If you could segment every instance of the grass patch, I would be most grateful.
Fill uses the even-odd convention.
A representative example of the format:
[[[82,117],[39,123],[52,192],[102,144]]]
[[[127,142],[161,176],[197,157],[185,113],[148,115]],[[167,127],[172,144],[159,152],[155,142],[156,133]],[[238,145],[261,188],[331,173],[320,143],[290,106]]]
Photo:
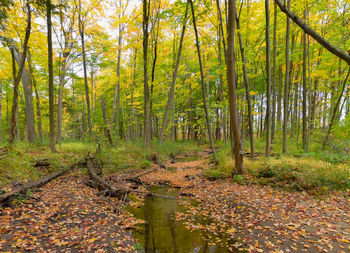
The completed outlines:
[[[305,190],[313,193],[317,193],[330,190],[339,190],[346,191],[350,189],[350,170],[348,164],[338,164],[338,165],[322,160],[318,160],[314,158],[305,157],[299,158],[283,156],[277,159],[275,158],[261,158],[254,160],[245,159],[244,170],[249,174],[251,182],[262,184],[267,184],[294,190]]]

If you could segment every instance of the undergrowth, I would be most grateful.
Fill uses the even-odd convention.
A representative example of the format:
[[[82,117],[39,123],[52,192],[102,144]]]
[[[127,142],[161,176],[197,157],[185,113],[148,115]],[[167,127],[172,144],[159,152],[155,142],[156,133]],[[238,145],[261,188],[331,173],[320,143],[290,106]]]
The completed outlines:
[[[94,154],[98,144],[91,142],[81,142],[70,140],[64,140],[61,144],[56,146],[58,152],[52,153],[49,147],[42,145],[30,144],[23,142],[18,142],[12,146],[5,145],[0,148],[0,187],[10,184],[16,185],[20,183],[24,183],[35,180],[44,175],[60,169],[74,162],[84,158],[89,153]],[[120,141],[115,147],[111,147],[106,143],[101,143],[101,150],[99,154],[104,166],[104,173],[108,174],[128,169],[148,169],[152,164],[152,154],[156,153],[158,158],[163,161],[170,159],[180,154],[190,153],[198,151],[200,148],[196,145],[190,142],[181,142],[175,143],[169,142],[165,142],[160,147],[157,142],[152,142],[152,148],[145,150],[141,142],[126,142]],[[51,165],[47,167],[35,167],[34,165],[37,159],[47,159]]]

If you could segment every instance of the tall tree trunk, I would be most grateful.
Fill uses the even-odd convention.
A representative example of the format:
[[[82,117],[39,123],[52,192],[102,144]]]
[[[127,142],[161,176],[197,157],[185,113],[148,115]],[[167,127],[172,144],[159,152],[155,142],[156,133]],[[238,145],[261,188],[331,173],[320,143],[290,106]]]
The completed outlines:
[[[155,74],[155,70],[157,58],[157,49],[158,43],[159,27],[159,23],[158,12],[157,14],[156,20],[157,24],[157,29],[155,37],[154,48],[154,52],[152,66],[151,77],[151,81],[150,98],[150,102],[149,121],[150,119],[149,125],[151,129],[151,140],[152,138],[152,132],[153,127],[152,127],[153,109],[153,94],[154,86]]]
[[[101,106],[102,112],[104,123],[104,132],[108,140],[110,145],[113,146],[113,142],[109,127],[109,125],[107,117],[105,102],[103,95],[101,95]]]
[[[333,111],[330,123],[328,128],[327,133],[324,139],[322,149],[324,150],[326,145],[328,144],[328,139],[333,125],[338,111],[339,105],[345,89],[346,88],[346,84],[350,74],[350,67],[349,65],[349,69],[345,79],[344,80],[340,94],[333,109]]]
[[[151,144],[151,129],[149,117],[150,117],[149,112],[150,99],[150,95],[148,81],[148,46],[148,41],[149,33],[148,28],[149,24],[150,4],[149,0],[143,0],[143,51],[144,67],[143,65],[144,71],[144,140],[143,138],[145,148],[150,148]]]
[[[36,81],[33,71],[34,71],[32,66],[31,59],[31,55],[29,51],[27,61],[28,61],[29,71],[31,78],[31,80],[33,85],[36,98],[36,107],[37,125],[37,129],[41,143],[43,143],[43,135],[42,122],[41,113],[40,102],[40,98],[37,90]]]
[[[159,136],[159,145],[161,145],[166,127],[167,127],[167,123],[169,111],[174,98],[174,93],[177,75],[179,65],[181,57],[182,46],[185,33],[187,20],[188,10],[188,6],[189,2],[187,0],[186,8],[184,16],[182,30],[179,44],[179,48],[178,48],[176,61],[175,66],[172,77],[172,81],[170,89],[166,107],[163,118],[162,127]]]
[[[130,123],[130,139],[133,140],[135,136],[134,133],[134,110],[133,106],[134,100],[134,89],[136,77],[136,72],[137,54],[137,48],[135,48],[134,51],[134,57],[133,70],[131,87],[130,96],[130,118],[131,116]]]
[[[276,124],[276,92],[277,72],[277,67],[276,63],[277,53],[277,6],[275,2],[274,4],[274,18],[273,37],[273,73],[272,78],[273,76],[272,83],[272,109],[271,128],[271,142],[273,142],[275,138]]]
[[[199,63],[200,73],[201,77],[202,93],[204,107],[206,120],[207,130],[210,144],[215,162],[218,162],[217,158],[213,140],[210,123],[209,117],[209,113],[206,99],[206,95],[204,77],[202,62],[200,47],[199,43],[199,39],[196,22],[196,19],[194,11],[193,1],[189,0],[191,7],[192,15],[192,19],[195,33],[196,41],[196,45]]]
[[[251,158],[254,159],[255,155],[254,131],[253,119],[252,108],[250,93],[250,86],[247,71],[246,65],[246,61],[243,43],[242,36],[240,32],[240,26],[239,19],[236,13],[236,24],[238,32],[239,43],[242,61],[243,67],[243,73],[245,89],[246,101],[247,101],[249,132],[250,143],[251,153]]]
[[[232,151],[235,161],[236,173],[241,174],[242,172],[243,157],[241,151],[241,140],[240,135],[238,115],[237,106],[236,81],[235,60],[236,62],[234,49],[235,41],[235,24],[236,4],[236,0],[228,0],[228,9],[227,32],[227,45],[228,43],[227,52],[227,81],[229,97],[230,122],[231,134],[233,143],[233,147]]]
[[[307,52],[306,36],[307,38],[306,32],[303,32],[303,41],[302,39],[303,47],[303,70],[302,68],[303,91],[302,96],[303,94],[303,112],[302,110],[303,118],[302,124],[303,128],[302,135],[303,136],[302,143],[302,147],[304,151],[308,152],[308,132],[307,124],[308,120],[307,111],[307,95],[308,91],[306,73]],[[304,19],[306,18],[306,14],[307,10],[306,8],[304,11]]]
[[[78,15],[79,25],[79,32],[81,39],[81,43],[83,62],[84,81],[85,87],[85,93],[87,108],[88,119],[89,137],[90,141],[92,138],[92,128],[91,111],[90,107],[89,90],[88,82],[87,77],[86,55],[85,48],[85,21],[82,20],[81,13],[82,10],[81,5],[81,0],[79,0],[79,11]]]
[[[18,107],[18,88],[22,73],[25,66],[26,55],[28,47],[27,47],[30,36],[31,28],[31,11],[29,2],[28,0],[26,1],[27,17],[27,24],[23,46],[23,50],[19,64],[18,63],[19,67],[18,73],[16,73],[15,60],[15,53],[13,47],[11,50],[12,58],[12,62],[14,81],[14,92],[13,97],[12,114],[11,127],[10,140],[10,144],[13,144],[15,135],[16,119],[16,114]]]
[[[266,111],[266,143],[265,154],[268,158],[270,156],[271,142],[271,89],[271,58],[270,31],[270,17],[269,4],[269,0],[265,0],[265,7],[266,23],[266,27],[265,32],[266,30],[266,62],[267,84],[267,89],[266,96],[267,94]]]
[[[47,22],[47,30],[48,52],[48,59],[49,81],[49,114],[50,136],[50,147],[52,152],[56,152],[55,141],[55,129],[54,108],[54,98],[53,67],[53,60],[52,39],[52,28],[51,15],[52,7],[51,0],[46,0]]]
[[[289,48],[290,28],[290,20],[288,16],[287,15],[286,35],[286,47],[285,51],[286,63],[285,80],[284,93],[284,100],[283,121],[283,153],[287,153],[287,129],[288,117],[289,111],[288,113],[289,103],[289,75],[290,69],[289,52]],[[290,0],[287,0],[288,8],[290,7]]]
[[[118,44],[117,68],[117,80],[115,86],[114,94],[114,98],[112,112],[112,117],[111,121],[112,129],[113,129],[115,124],[116,131],[116,135],[120,137],[120,125],[119,127],[120,121],[120,68],[121,62],[122,42],[122,29],[121,25],[119,25]]]

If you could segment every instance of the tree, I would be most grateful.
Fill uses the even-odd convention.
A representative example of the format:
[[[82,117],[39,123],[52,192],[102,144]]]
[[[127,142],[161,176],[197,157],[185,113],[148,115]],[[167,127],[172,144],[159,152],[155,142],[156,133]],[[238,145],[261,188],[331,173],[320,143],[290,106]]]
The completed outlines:
[[[26,1],[27,17],[27,24],[23,46],[23,51],[20,59],[18,72],[16,75],[15,60],[15,55],[14,48],[11,48],[12,59],[13,63],[14,88],[13,102],[12,109],[11,131],[10,136],[10,144],[13,144],[15,135],[16,119],[16,114],[18,106],[18,88],[20,80],[25,64],[26,56],[28,48],[28,42],[30,37],[31,29],[31,10],[30,5],[28,0]]]
[[[237,175],[242,173],[243,156],[241,152],[241,141],[239,125],[237,106],[236,80],[235,60],[235,53],[234,49],[235,43],[235,24],[236,4],[235,0],[228,0],[228,5],[227,36],[227,80],[229,100],[230,119],[230,123],[231,131],[233,142],[233,147],[232,151],[235,162],[235,167]]]
[[[198,57],[200,72],[201,79],[202,93],[203,102],[205,114],[208,136],[210,144],[213,154],[214,159],[217,163],[217,158],[212,135],[211,127],[210,123],[208,107],[207,104],[205,87],[203,70],[201,53],[200,49],[198,32],[196,23],[196,19],[194,11],[193,1],[189,0],[191,7],[192,14],[192,18],[195,35],[196,41],[196,45]]]
[[[289,52],[289,48],[290,28],[290,21],[289,17],[285,18],[287,19],[286,24],[287,22],[286,29],[286,43],[285,54],[286,62],[285,75],[284,96],[283,121],[283,153],[287,153],[287,126],[289,111],[289,79],[290,69]],[[287,0],[288,4],[288,8],[290,5],[290,0]]]
[[[50,147],[52,152],[56,152],[55,141],[55,129],[54,108],[54,93],[53,72],[53,60],[52,39],[52,26],[51,15],[52,7],[51,0],[46,0],[46,8],[47,28],[47,32],[48,54],[48,60],[49,82],[49,115],[50,133],[49,131],[50,139]]]
[[[245,89],[245,93],[246,97],[248,114],[249,134],[250,142],[251,154],[251,158],[254,159],[255,157],[255,153],[254,134],[254,130],[252,108],[251,98],[250,91],[250,86],[248,77],[246,59],[245,55],[243,42],[242,37],[240,30],[240,25],[239,18],[236,12],[236,24],[238,32],[237,32],[239,40],[239,44],[241,55],[242,62],[243,66],[243,73]]]
[[[189,1],[187,1],[186,8],[183,20],[183,23],[179,46],[177,53],[176,61],[174,70],[173,72],[171,85],[169,93],[165,111],[164,113],[162,126],[161,129],[159,136],[159,143],[161,146],[162,142],[164,133],[167,126],[168,115],[169,113],[170,107],[174,98],[174,93],[176,80],[180,61],[182,48],[186,27],[188,11],[188,7]]]
[[[90,141],[92,137],[92,127],[91,110],[90,106],[89,89],[87,77],[87,73],[85,45],[85,20],[83,20],[81,0],[79,0],[78,20],[79,24],[79,32],[81,39],[82,56],[83,62],[84,81],[85,87],[85,93],[87,108],[88,120],[89,136]]]
[[[150,118],[151,116],[149,112],[150,100],[150,95],[148,81],[148,44],[149,30],[148,32],[149,25],[150,5],[150,1],[146,0],[143,0],[143,20],[142,24],[143,34],[143,58],[144,62],[143,66],[144,72],[143,74],[144,78],[144,137],[143,139],[145,148],[150,148],[151,142],[151,131]]]
[[[265,154],[268,158],[270,156],[271,136],[271,100],[271,58],[270,60],[271,56],[270,50],[271,52],[270,37],[270,17],[269,4],[269,0],[265,0],[265,4],[266,26],[266,30],[265,28],[266,34],[266,64],[267,82],[266,95],[267,99],[266,106],[266,143]]]

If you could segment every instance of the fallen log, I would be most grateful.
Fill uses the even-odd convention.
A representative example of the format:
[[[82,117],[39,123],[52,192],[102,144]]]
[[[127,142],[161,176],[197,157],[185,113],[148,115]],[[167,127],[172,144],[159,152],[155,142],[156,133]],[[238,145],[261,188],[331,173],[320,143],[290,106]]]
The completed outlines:
[[[130,191],[131,190],[121,188],[117,188],[107,182],[94,171],[97,169],[94,165],[98,163],[95,162],[96,158],[88,155],[86,158],[86,162],[89,175],[91,180],[98,185],[106,196],[116,197],[121,200],[125,198],[125,197]]]
[[[125,179],[128,181],[133,182],[137,184],[145,185],[143,181],[139,178],[145,175],[149,174],[157,170],[157,168],[154,169],[150,170],[142,173],[133,177],[129,177]]]
[[[46,184],[52,180],[64,174],[73,168],[76,164],[74,164],[61,171],[50,174],[51,175],[44,176],[39,179],[35,181],[24,184],[17,187],[11,191],[5,193],[0,196],[0,205],[5,206],[9,203],[11,199],[12,199],[17,195],[21,194],[25,195],[28,191],[29,189],[36,188],[40,187]]]

